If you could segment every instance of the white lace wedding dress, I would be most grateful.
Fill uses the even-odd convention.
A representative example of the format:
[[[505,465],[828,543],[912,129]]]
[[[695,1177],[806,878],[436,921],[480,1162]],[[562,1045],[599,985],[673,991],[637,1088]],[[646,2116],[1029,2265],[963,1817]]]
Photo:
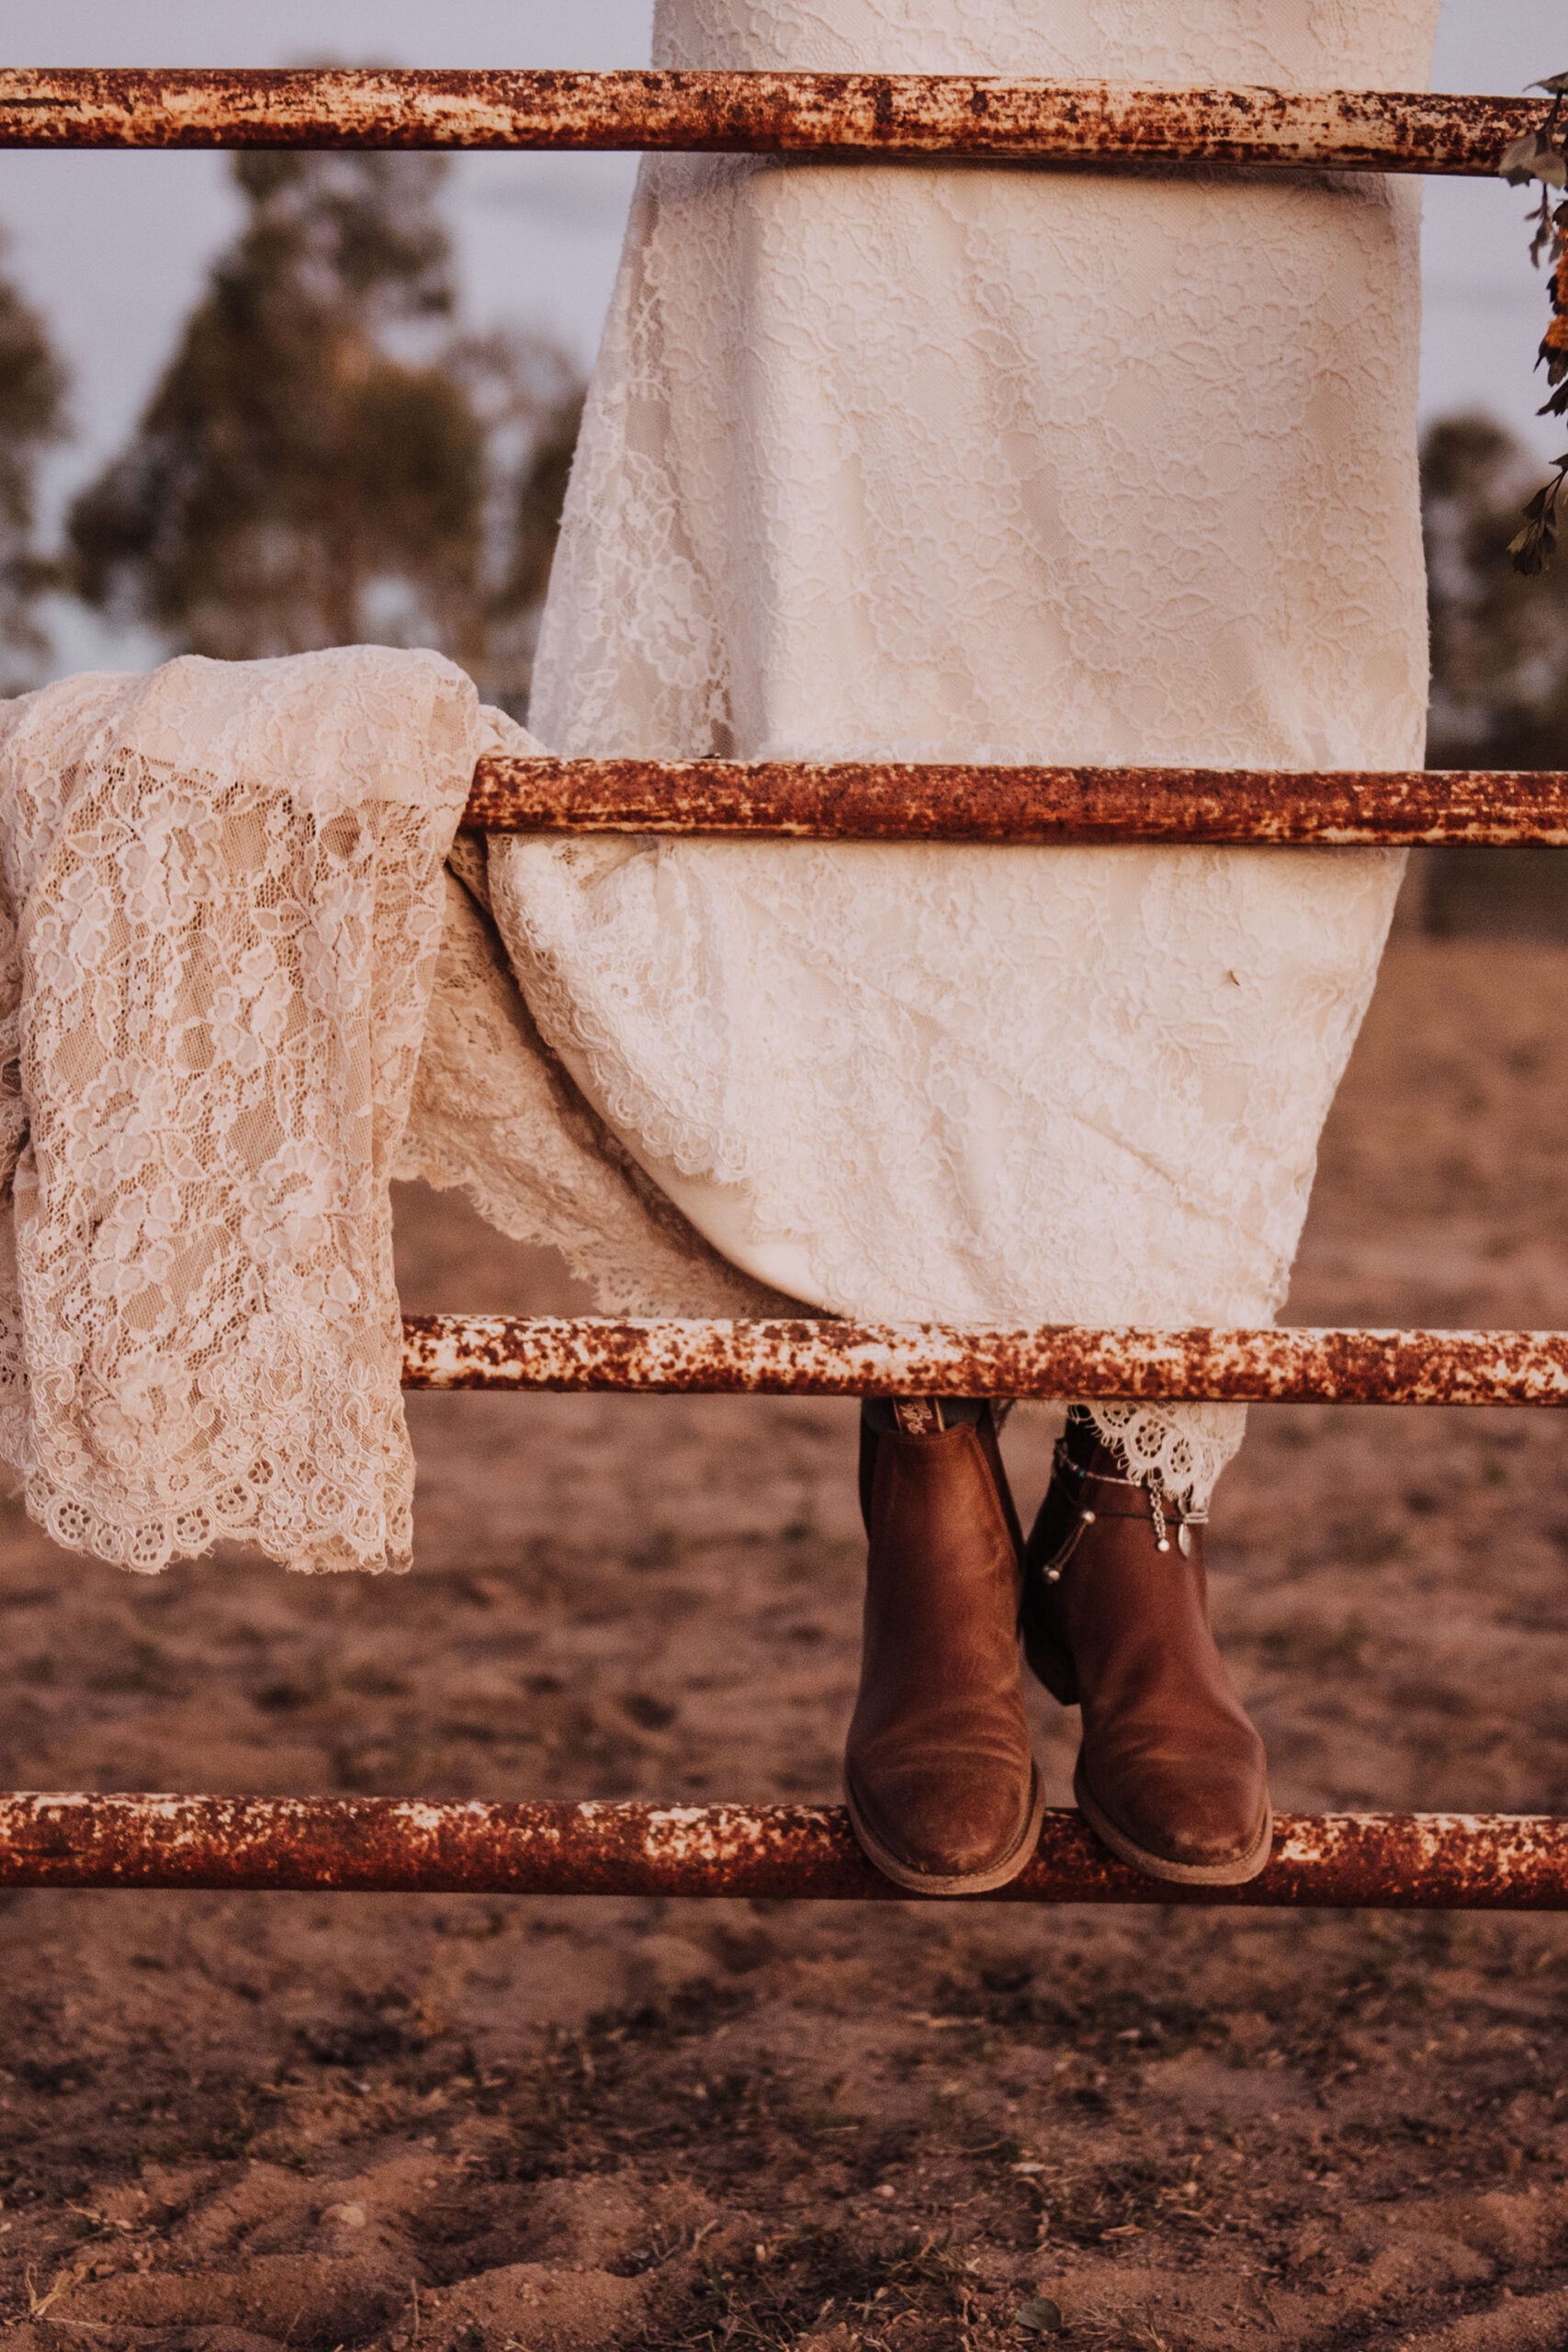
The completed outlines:
[[[406,1565],[412,1466],[402,1419],[388,1177],[460,1184],[508,1231],[562,1246],[612,1312],[750,1313],[790,1297],[868,1318],[1179,1323],[1267,1317],[1283,1295],[1322,1120],[1371,989],[1399,870],[1386,854],[526,841],[453,843],[476,755],[527,744],[435,656],[359,648],[250,665],[177,661],[151,678],[78,677],[0,707],[0,1453],[58,1540],[143,1570],[237,1536],[303,1567]],[[1426,657],[1415,477],[1415,192],[1373,179],[660,159],[646,167],[587,418],[546,622],[534,724],[559,752],[1275,764],[1412,764],[1421,753]],[[671,64],[874,66],[1318,85],[1420,80],[1438,0],[661,0],[657,52]],[[1201,1505],[1240,1427],[1230,1408],[1096,1408],[1131,1460]]]
[[[1311,766],[1420,763],[1427,654],[1415,461],[1418,186],[1366,176],[845,164],[667,156],[645,163],[568,503],[544,628],[531,726],[559,753]],[[827,1310],[875,1317],[1172,1324],[1268,1319],[1282,1300],[1325,1115],[1370,994],[1401,867],[1389,853],[705,843],[603,840],[491,843],[493,908],[539,1029],[628,1153],[735,1267]],[[666,66],[870,68],[1305,87],[1424,85],[1439,0],[658,0],[654,58]],[[1201,1501],[1241,1432],[1235,1408],[1097,1408],[1133,1462]]]

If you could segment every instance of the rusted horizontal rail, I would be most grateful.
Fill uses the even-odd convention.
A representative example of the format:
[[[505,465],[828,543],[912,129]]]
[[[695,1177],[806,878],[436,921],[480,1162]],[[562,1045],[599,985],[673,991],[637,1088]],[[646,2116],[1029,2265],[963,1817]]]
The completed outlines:
[[[1270,771],[1149,768],[1008,767],[930,763],[516,759],[480,761],[463,821],[485,831],[558,834],[603,832],[835,840],[1066,843],[1114,842],[1357,845],[1439,843],[1568,845],[1568,773],[1498,771]]]
[[[497,1388],[563,1391],[729,1392],[860,1396],[866,1394],[1202,1401],[1343,1402],[1418,1405],[1568,1405],[1568,1331],[1292,1329],[1098,1329],[1067,1326],[1001,1330],[953,1325],[867,1325],[835,1318],[739,1321],[433,1316],[404,1317],[404,1386],[429,1389]]]
[[[1289,93],[1267,87],[1172,89],[1100,83],[967,76],[792,72],[447,72],[335,67],[288,70],[15,69],[0,74],[0,145],[47,147],[366,147],[731,150],[835,157],[961,155],[989,159],[1072,162],[1221,163],[1485,175],[1496,173],[1504,147],[1547,120],[1547,102],[1511,97],[1373,91]]]
[[[29,1793],[0,1796],[0,1886],[352,1891],[904,1901],[911,1898],[875,1871],[855,1843],[843,1809],[796,1804],[669,1807],[639,1804],[443,1804],[377,1798],[290,1798]],[[1568,1908],[1568,1818],[1539,1815],[1380,1815],[1280,1816],[1272,1860],[1259,1878],[1241,1887],[1186,1888],[1150,1880],[1110,1856],[1075,1811],[1047,1812],[1036,1853],[1021,1877],[987,1900],[1019,1903],[1134,1903],[1545,1910]]]

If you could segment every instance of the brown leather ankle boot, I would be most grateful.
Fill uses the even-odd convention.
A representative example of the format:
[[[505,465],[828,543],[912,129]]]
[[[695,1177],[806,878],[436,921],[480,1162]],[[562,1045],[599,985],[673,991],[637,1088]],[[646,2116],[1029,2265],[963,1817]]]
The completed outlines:
[[[1238,1884],[1258,1874],[1269,1859],[1273,1826],[1263,1747],[1240,1702],[1210,1629],[1201,1527],[1181,1516],[1159,1492],[1124,1479],[1112,1453],[1101,1445],[1082,1468],[1058,1445],[1055,1473],[1027,1546],[1022,1629],[1026,1657],[1035,1674],[1063,1703],[1082,1706],[1082,1737],[1074,1782],[1077,1803],[1098,1835],[1120,1858],[1156,1879],[1199,1884]]]
[[[987,1406],[979,1420],[945,1428],[935,1400],[900,1400],[894,1432],[881,1436],[862,1423],[861,1493],[869,1546],[861,1683],[845,1753],[845,1791],[854,1832],[872,1861],[899,1886],[935,1894],[981,1894],[1005,1884],[1023,1868],[1038,1838],[1044,1803],[1022,1705],[1018,1654],[1022,1542]]]

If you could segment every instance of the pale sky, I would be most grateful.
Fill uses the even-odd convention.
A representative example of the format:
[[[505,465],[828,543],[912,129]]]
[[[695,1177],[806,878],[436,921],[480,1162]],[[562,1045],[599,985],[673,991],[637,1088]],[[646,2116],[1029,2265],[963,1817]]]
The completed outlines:
[[[147,395],[182,316],[238,218],[221,154],[42,154],[0,151],[0,221],[10,235],[6,266],[45,313],[73,372],[74,441],[51,463],[51,513],[124,437]],[[647,62],[651,0],[271,0],[247,10],[206,0],[0,0],[0,60],[11,64],[281,64],[324,54],[413,65],[614,68]],[[543,328],[591,360],[610,289],[635,161],[631,156],[518,154],[460,158],[448,186],[469,324],[518,321]],[[1490,410],[1547,456],[1563,446],[1562,424],[1534,418],[1545,384],[1531,369],[1547,313],[1545,287],[1527,260],[1526,193],[1493,182],[1427,181],[1423,406],[1428,415],[1472,406]],[[1558,0],[1445,0],[1434,81],[1438,88],[1510,93],[1568,65],[1568,9]],[[58,666],[143,658],[135,645],[62,613],[56,631]]]

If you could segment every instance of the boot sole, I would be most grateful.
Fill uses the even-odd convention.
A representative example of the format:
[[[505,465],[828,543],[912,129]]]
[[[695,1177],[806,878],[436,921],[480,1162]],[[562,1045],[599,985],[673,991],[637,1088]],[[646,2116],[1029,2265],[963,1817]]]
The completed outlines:
[[[917,1870],[895,1855],[866,1825],[860,1811],[851,1781],[845,1777],[845,1796],[851,1821],[858,1844],[878,1871],[897,1886],[915,1894],[948,1897],[975,1895],[995,1891],[1016,1878],[1029,1862],[1038,1842],[1045,1807],[1044,1792],[1037,1766],[1032,1766],[1031,1806],[1027,1823],[1014,1849],[1003,1861],[974,1873],[939,1874]]]
[[[1169,1860],[1143,1849],[1113,1822],[1098,1804],[1087,1784],[1081,1751],[1074,1773],[1074,1796],[1079,1809],[1099,1838],[1114,1855],[1144,1874],[1159,1881],[1179,1884],[1221,1886],[1246,1883],[1258,1875],[1268,1863],[1271,1850],[1274,1825],[1271,1805],[1266,1798],[1262,1828],[1251,1850],[1233,1860],[1209,1864],[1187,1864]]]

